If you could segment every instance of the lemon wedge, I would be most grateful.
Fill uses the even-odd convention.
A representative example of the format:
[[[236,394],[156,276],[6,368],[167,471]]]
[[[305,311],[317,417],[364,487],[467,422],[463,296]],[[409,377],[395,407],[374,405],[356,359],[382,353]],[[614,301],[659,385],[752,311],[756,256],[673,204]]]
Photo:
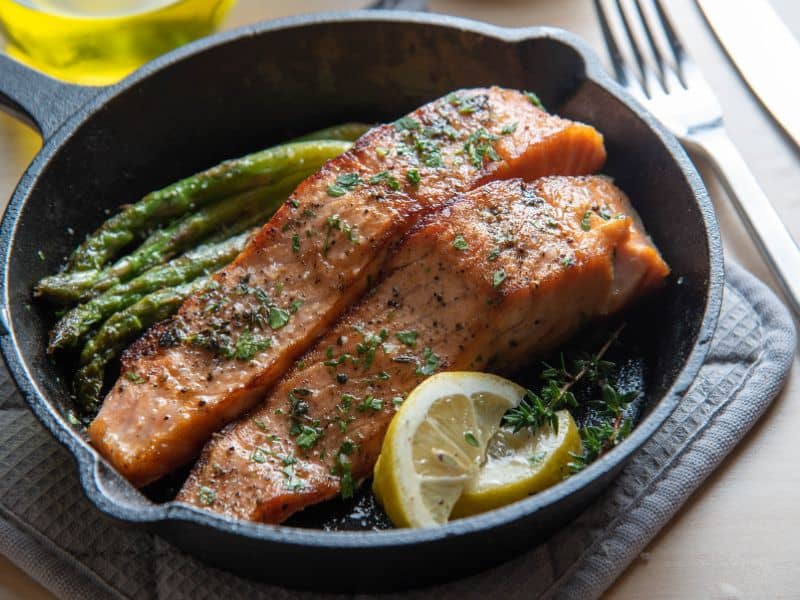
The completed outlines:
[[[374,472],[373,491],[394,524],[399,527],[428,527],[446,523],[469,481],[476,477],[484,461],[488,444],[498,430],[504,413],[519,404],[525,393],[524,388],[505,379],[490,374],[470,372],[446,372],[432,376],[417,386],[404,402],[390,424]]]
[[[505,428],[499,430],[492,438],[488,446],[485,461],[475,475],[466,482],[462,494],[452,509],[451,517],[460,518],[488,511],[518,501],[558,483],[568,474],[568,466],[574,456],[582,453],[582,443],[576,423],[567,410],[557,411],[558,425],[557,431],[548,425],[534,432],[526,428],[515,433]]]

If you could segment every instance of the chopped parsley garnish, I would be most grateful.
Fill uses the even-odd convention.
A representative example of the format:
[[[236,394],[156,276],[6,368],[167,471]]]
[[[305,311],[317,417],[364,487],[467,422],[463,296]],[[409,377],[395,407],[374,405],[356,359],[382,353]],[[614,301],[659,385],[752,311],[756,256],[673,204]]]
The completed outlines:
[[[492,282],[492,286],[495,288],[499,287],[507,278],[507,275],[504,269],[499,269],[501,270],[497,270],[493,273]]]
[[[344,410],[348,410],[353,402],[358,399],[356,397],[350,394],[344,393],[341,398],[341,404]]]
[[[478,94],[471,96],[466,96],[452,93],[447,97],[447,101],[456,108],[459,114],[465,115],[474,113],[484,109],[488,102],[488,96],[485,94]]]
[[[421,181],[421,177],[417,169],[409,169],[406,173],[406,177],[410,184],[417,186]]]
[[[604,207],[600,208],[598,212],[598,214],[602,219],[607,221],[610,220],[613,215],[609,208],[604,206]]]
[[[432,141],[422,138],[417,138],[415,141],[414,147],[418,155],[425,166],[433,168],[441,167],[443,164],[439,147]]]
[[[502,251],[498,248],[494,248],[487,256],[487,260],[490,261],[495,261],[499,256],[501,252]]]
[[[304,487],[304,482],[296,476],[295,467],[296,462],[297,462],[295,457],[291,455],[287,455],[278,457],[281,459],[284,466],[281,471],[285,477],[285,481],[284,484],[287,489],[295,491]]]
[[[231,357],[240,360],[250,360],[257,354],[263,350],[271,347],[271,339],[266,337],[256,335],[249,331],[245,331],[239,336],[234,345],[234,349]]]
[[[257,419],[253,419],[253,423],[260,429],[265,432],[269,431],[266,425],[263,420]]]
[[[201,503],[205,505],[211,505],[215,501],[216,497],[215,492],[210,488],[206,486],[201,486],[198,493],[198,498]]]
[[[546,110],[543,104],[538,96],[534,93],[529,91],[525,91],[524,94],[529,101],[535,106],[543,111]]]
[[[440,358],[427,346],[423,351],[423,364],[418,364],[415,370],[415,374],[418,375],[429,376],[436,372],[440,365]]]
[[[138,385],[144,383],[146,380],[137,373],[133,371],[128,371],[125,376],[131,382]]]
[[[515,122],[512,123],[505,126],[501,129],[501,135],[508,135],[515,132],[517,128],[518,124],[519,123]]]
[[[357,344],[356,347],[357,354],[363,358],[363,366],[364,370],[368,369],[371,365],[374,359],[377,348],[387,339],[388,333],[385,329],[381,329],[378,335],[358,328],[357,331],[363,335],[363,342]],[[354,358],[353,362],[355,367],[357,365]]]
[[[323,362],[324,366],[335,367],[344,363],[348,360],[353,360],[351,356],[346,353],[344,353],[336,359],[331,358]]]
[[[374,175],[369,179],[369,183],[372,185],[384,183],[391,189],[396,191],[400,189],[400,185],[396,178],[389,173],[389,171],[384,170]]]
[[[566,256],[568,257],[564,257],[561,261],[561,265],[565,267],[570,267],[575,265],[575,261],[574,257],[570,256]]]
[[[349,457],[355,449],[355,444],[351,441],[347,439],[341,444],[337,453],[336,460],[333,470],[333,474],[340,476],[340,494],[343,499],[350,499],[354,494],[355,488]]]
[[[290,315],[289,311],[273,306],[269,309],[268,319],[269,325],[271,329],[276,330],[281,328],[287,325],[290,319]]]
[[[267,456],[265,452],[260,448],[256,448],[253,452],[251,456],[251,461],[257,463],[262,464],[266,462]]]
[[[332,197],[338,197],[342,196],[349,191],[355,188],[359,184],[363,182],[358,173],[346,173],[338,176],[334,184],[327,186],[327,194]]]
[[[450,124],[447,118],[441,117],[443,118],[436,119],[430,126],[426,127],[423,134],[427,137],[432,138],[446,138],[452,141],[456,140],[458,137],[458,133]]]
[[[420,130],[420,123],[411,117],[406,116],[399,119],[393,123],[394,126],[397,131],[416,130]]]
[[[340,232],[342,229],[342,218],[338,214],[334,214],[329,216],[327,220],[328,226],[332,229],[338,229]]]
[[[526,187],[523,191],[522,195],[526,206],[540,206],[544,204],[544,199],[537,194],[535,190],[530,188],[531,187]]]
[[[418,334],[417,330],[406,330],[395,333],[396,337],[399,341],[407,346],[411,347],[415,347]]]
[[[292,237],[292,251],[295,253],[299,253],[300,249],[300,239],[299,235],[295,233]]]
[[[479,447],[479,443],[477,439],[474,434],[470,431],[468,431],[464,433],[464,438],[466,442],[470,445],[474,447]]]
[[[357,407],[358,412],[364,412],[368,410],[378,411],[382,410],[383,406],[383,402],[380,398],[375,398],[372,394],[368,394]]]
[[[452,244],[454,248],[461,251],[465,251],[469,249],[469,245],[465,239],[462,234],[457,234],[454,239]]]
[[[358,237],[351,225],[344,220],[337,214],[333,214],[326,219],[327,227],[326,234],[323,246],[323,255],[326,257],[331,244],[330,238],[333,231],[335,230],[343,232],[352,243],[359,243]]]
[[[493,144],[498,138],[488,132],[485,128],[481,128],[470,135],[464,145],[464,150],[473,166],[479,169],[483,164],[485,159],[492,161],[497,161],[501,159],[495,150]]]
[[[297,312],[302,305],[304,301],[300,299],[296,299],[291,303],[289,311],[293,314]]]
[[[581,228],[585,231],[590,231],[591,227],[591,217],[592,211],[586,211],[581,221]]]
[[[349,499],[353,497],[355,488],[350,465],[351,464],[347,463],[342,465],[341,469],[340,484],[340,494],[343,499]]]
[[[317,443],[321,436],[320,430],[315,428],[303,425],[300,431],[296,438],[296,442],[299,447],[307,450],[313,447]]]

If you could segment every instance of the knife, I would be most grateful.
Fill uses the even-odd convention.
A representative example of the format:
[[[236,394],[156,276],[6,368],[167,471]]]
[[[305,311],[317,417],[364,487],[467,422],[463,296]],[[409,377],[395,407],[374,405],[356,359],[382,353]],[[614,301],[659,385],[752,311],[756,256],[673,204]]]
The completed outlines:
[[[795,76],[800,60],[800,45],[766,0],[749,0],[745,9],[740,3],[732,3],[728,0],[697,0],[707,22],[746,82],[765,107],[800,148],[800,87]]]

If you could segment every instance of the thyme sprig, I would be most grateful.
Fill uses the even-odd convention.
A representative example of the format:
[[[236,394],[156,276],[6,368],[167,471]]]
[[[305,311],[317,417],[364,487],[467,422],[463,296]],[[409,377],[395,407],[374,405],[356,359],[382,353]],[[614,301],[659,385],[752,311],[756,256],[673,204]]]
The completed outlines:
[[[535,431],[547,424],[558,434],[558,418],[556,413],[561,409],[576,409],[580,404],[571,389],[584,380],[599,391],[599,398],[589,401],[598,418],[597,422],[583,427],[580,432],[584,449],[582,455],[573,455],[573,460],[569,465],[571,474],[579,471],[625,438],[632,428],[632,419],[623,417],[627,407],[638,395],[638,391],[620,392],[614,384],[612,376],[616,369],[616,363],[603,358],[618,338],[625,324],[615,329],[600,349],[594,354],[583,352],[569,362],[562,353],[558,365],[545,364],[541,376],[544,382],[538,394],[531,390],[526,391],[525,397],[519,406],[507,412],[502,423],[517,432],[526,427]]]
[[[570,389],[587,376],[592,382],[597,381],[600,374],[606,375],[615,365],[609,361],[604,361],[603,357],[622,331],[623,325],[616,329],[598,352],[594,355],[583,355],[574,362],[576,372],[573,375],[567,367],[567,362],[563,353],[560,357],[560,363],[557,367],[544,363],[545,368],[541,375],[545,382],[539,394],[527,389],[525,397],[519,406],[507,412],[503,420],[504,424],[511,427],[515,433],[526,427],[536,430],[548,423],[558,433],[558,420],[556,412],[564,408],[576,408],[579,404]]]

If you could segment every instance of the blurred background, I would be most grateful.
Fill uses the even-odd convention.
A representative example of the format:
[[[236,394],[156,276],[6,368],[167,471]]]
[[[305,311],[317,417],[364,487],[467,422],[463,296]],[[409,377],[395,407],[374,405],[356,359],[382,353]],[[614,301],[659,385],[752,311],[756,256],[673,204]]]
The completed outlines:
[[[415,8],[425,4],[423,0],[306,0],[302,1],[224,0],[0,0],[0,30],[5,51],[16,59],[60,79],[85,85],[105,85],[117,81],[142,64],[174,48],[220,29],[228,29],[261,20],[311,12],[365,8],[375,4]],[[431,0],[427,5],[430,11],[460,15],[508,26],[543,24],[575,27],[575,15],[591,5],[590,0],[501,0],[489,2],[481,0]],[[520,15],[530,14],[530,21],[520,21]]]

